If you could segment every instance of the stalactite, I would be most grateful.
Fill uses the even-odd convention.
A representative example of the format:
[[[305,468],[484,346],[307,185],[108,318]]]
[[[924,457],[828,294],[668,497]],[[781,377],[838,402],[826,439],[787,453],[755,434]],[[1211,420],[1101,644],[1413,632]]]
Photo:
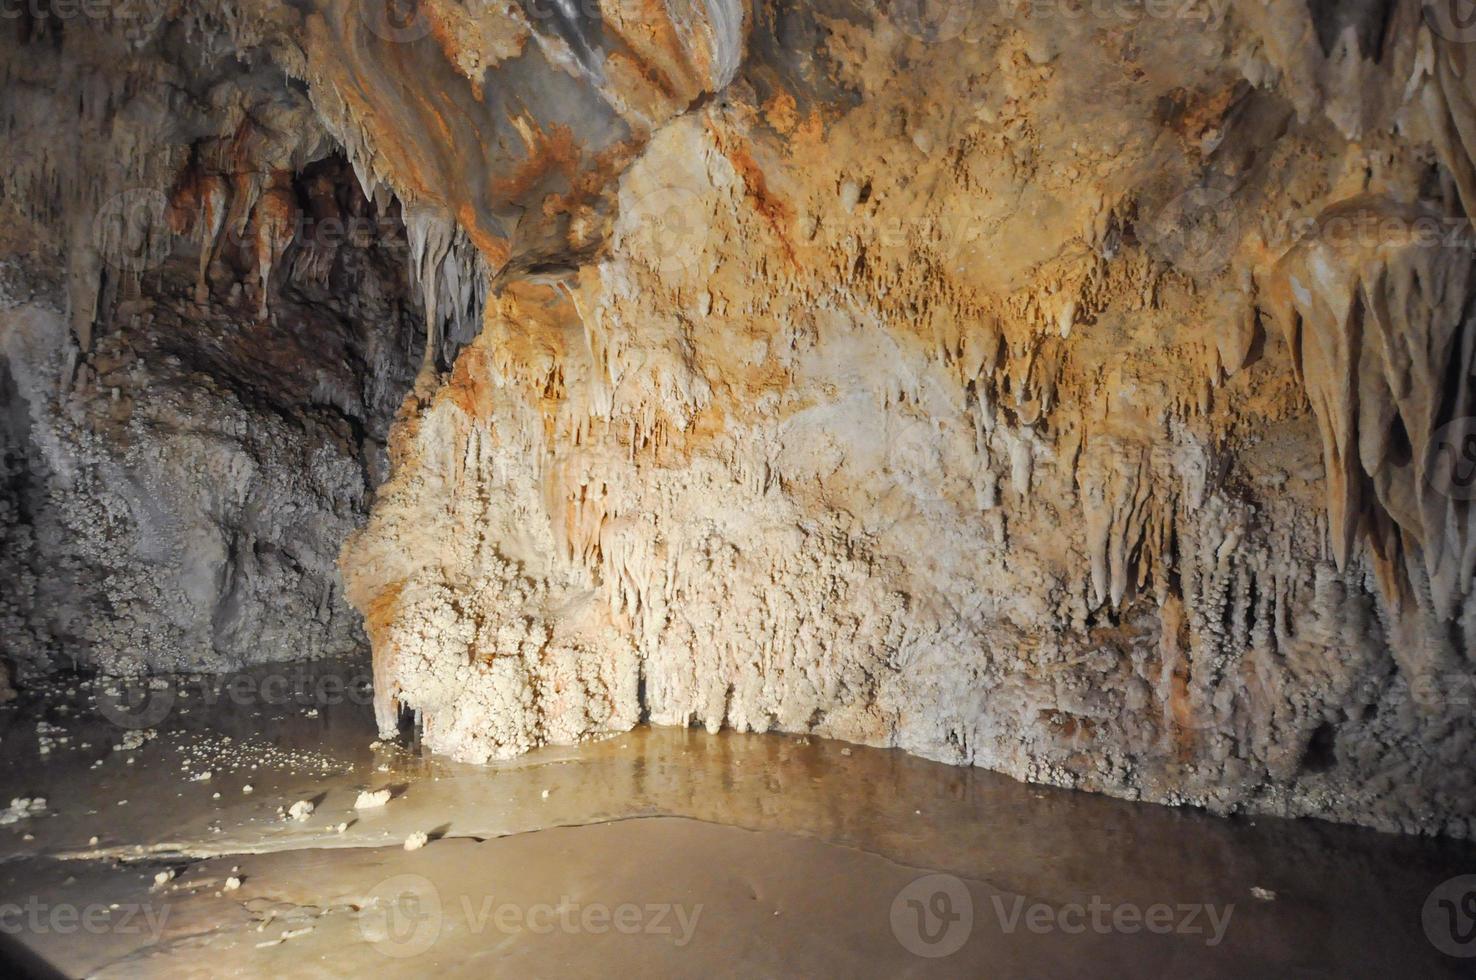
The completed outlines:
[[[1468,298],[1471,289],[1470,232],[1464,231],[1433,246],[1419,238],[1421,228],[1450,228],[1443,216],[1373,199],[1347,203],[1320,216],[1323,230],[1346,226],[1394,231],[1342,239],[1330,233],[1311,237],[1282,259],[1267,287],[1275,318],[1299,356],[1300,372],[1322,431],[1332,543],[1338,566],[1346,567],[1356,544],[1377,530],[1369,508],[1379,508],[1400,530],[1406,573],[1428,581],[1438,618],[1449,621],[1471,588],[1476,552],[1472,508],[1449,481],[1460,477],[1449,468],[1459,465],[1463,421],[1476,413],[1476,393],[1470,380],[1476,364],[1476,325]]]
[[[153,336],[157,306],[189,266],[200,325],[259,286],[257,331],[343,271],[336,248],[292,237],[300,222],[339,218],[334,186],[315,189],[306,172],[339,150],[380,217],[403,217],[411,293],[364,305],[376,328],[419,304],[426,334],[418,383],[388,444],[394,472],[342,566],[375,648],[377,721],[391,735],[402,705],[419,713],[432,748],[482,760],[653,721],[835,734],[1069,785],[1216,807],[1320,813],[1423,829],[1468,818],[1470,796],[1427,806],[1446,760],[1470,754],[1470,724],[1448,705],[1428,709],[1446,734],[1427,742],[1412,711],[1355,712],[1354,691],[1381,705],[1412,683],[1466,668],[1476,557],[1472,507],[1449,483],[1476,410],[1471,384],[1472,53],[1421,24],[1417,3],[1392,5],[1376,52],[1346,29],[1325,47],[1306,3],[1273,0],[1191,33],[1148,21],[1115,25],[1108,58],[1091,21],[1040,24],[981,9],[963,38],[917,38],[887,12],[711,0],[633,12],[606,3],[598,19],[426,0],[429,34],[404,44],[379,36],[347,1],[280,6],[206,0],[148,38],[81,25],[0,63],[0,138],[24,149],[0,176],[7,215],[57,232],[73,335],[57,337],[56,391],[122,416],[120,333]],[[1413,228],[1428,219],[1460,235],[1436,247],[1361,226]],[[1408,791],[1374,793],[1366,777],[1389,768],[1411,773]],[[1330,730],[1342,756],[1304,765],[1314,733]],[[314,383],[312,403],[350,415],[352,397]]]

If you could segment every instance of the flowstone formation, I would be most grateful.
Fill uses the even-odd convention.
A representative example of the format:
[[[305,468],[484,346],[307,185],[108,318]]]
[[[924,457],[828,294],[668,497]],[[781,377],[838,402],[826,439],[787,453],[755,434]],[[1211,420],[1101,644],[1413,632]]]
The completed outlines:
[[[201,147],[158,169],[160,188],[198,171],[197,214],[265,214],[242,268],[274,266],[272,194],[338,147],[366,198],[402,217],[421,366],[387,441],[391,474],[342,553],[343,578],[373,646],[379,727],[390,734],[413,712],[429,747],[474,762],[652,723],[820,733],[1130,798],[1355,821],[1384,829],[1469,835],[1476,812],[1473,640],[1476,312],[1471,214],[1476,211],[1476,42],[1446,0],[1359,3],[985,4],[850,0],[547,4],[438,0],[390,4],[323,1],[291,6],[202,4],[134,46],[157,59],[176,36],[273,85],[303,116],[261,127],[275,170],[243,178]],[[369,309],[348,317],[373,338],[393,319]],[[207,99],[200,124],[227,125]]]

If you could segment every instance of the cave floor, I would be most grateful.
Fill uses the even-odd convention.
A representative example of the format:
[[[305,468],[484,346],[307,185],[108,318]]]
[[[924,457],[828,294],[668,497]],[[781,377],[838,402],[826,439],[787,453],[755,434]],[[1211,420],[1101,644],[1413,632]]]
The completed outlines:
[[[1472,961],[1445,956],[1432,941],[1426,899],[1443,880],[1476,871],[1476,849],[1465,843],[1404,838],[1311,821],[1233,819],[1019,783],[995,774],[822,739],[645,728],[572,748],[546,748],[504,765],[470,767],[374,740],[372,713],[361,685],[323,685],[366,672],[344,663],[249,673],[243,686],[188,679],[135,704],[86,682],[55,685],[0,710],[0,799],[45,796],[45,808],[0,826],[0,934],[9,955],[68,976],[544,976],[975,975],[1300,975],[1457,974]],[[355,811],[361,789],[390,789],[387,805]],[[284,813],[301,800],[314,804],[303,820]],[[429,843],[411,851],[402,842],[419,831]]]

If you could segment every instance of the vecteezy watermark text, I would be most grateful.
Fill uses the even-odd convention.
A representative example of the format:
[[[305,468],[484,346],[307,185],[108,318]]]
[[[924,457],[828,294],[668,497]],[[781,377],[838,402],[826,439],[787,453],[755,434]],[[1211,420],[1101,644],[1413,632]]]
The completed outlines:
[[[0,0],[0,20],[17,20],[25,16],[38,21],[49,19],[64,21],[80,19],[147,22],[156,25],[162,18],[166,8],[162,0]]]
[[[162,934],[169,912],[168,906],[133,902],[110,904],[94,903],[83,905],[43,902],[36,896],[29,896],[24,903],[0,902],[0,934],[10,935],[29,934],[70,935],[80,933],[92,935],[149,935],[151,942],[157,942]]]
[[[455,903],[446,903],[434,883],[419,874],[404,874],[385,879],[372,888],[359,918],[360,933],[379,953],[396,958],[415,956],[430,950],[439,939],[448,919],[457,919],[456,931],[478,936],[494,930],[507,935],[595,935],[616,934],[654,936],[682,949],[693,940],[702,914],[703,905],[665,902],[581,902],[563,895],[557,903],[500,901],[495,895],[461,895]]]
[[[1003,932],[1012,933],[1022,927],[1034,934],[1060,933],[1074,936],[1090,932],[1099,935],[1149,933],[1165,935],[1201,936],[1206,946],[1218,946],[1223,940],[1234,912],[1234,904],[1217,905],[1212,903],[1158,903],[1142,906],[1132,903],[1112,902],[1094,894],[1087,902],[1056,905],[1039,902],[1029,902],[1022,896],[1007,897],[995,894],[990,900]]]
[[[123,728],[149,728],[161,722],[179,702],[192,702],[208,707],[228,703],[239,706],[316,708],[347,703],[366,705],[373,702],[372,675],[366,670],[347,676],[298,666],[262,673],[256,672],[231,675],[189,675],[170,677],[104,678],[97,696],[97,711]]]
[[[1229,0],[1000,0],[999,7],[1006,15],[1016,19],[1079,21],[1089,20],[1111,24],[1126,24],[1147,21],[1177,21],[1205,26],[1222,24],[1229,6]]]
[[[1234,903],[1155,903],[1146,905],[1110,900],[1093,894],[1084,902],[1050,903],[1029,900],[1023,895],[991,894],[989,904],[1001,933],[1012,934],[1022,930],[1035,934],[1064,934],[1131,935],[1141,933],[1197,937],[1211,948],[1223,942],[1234,912]],[[890,912],[892,930],[899,943],[912,954],[929,958],[947,957],[963,947],[972,934],[975,922],[974,900],[967,885],[956,876],[941,873],[921,876],[896,893]]]

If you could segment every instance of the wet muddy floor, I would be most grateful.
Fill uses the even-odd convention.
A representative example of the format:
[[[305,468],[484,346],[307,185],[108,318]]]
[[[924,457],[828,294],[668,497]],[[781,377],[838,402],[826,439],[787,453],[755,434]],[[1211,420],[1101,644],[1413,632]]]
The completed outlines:
[[[508,764],[472,768],[375,740],[365,670],[344,663],[256,672],[233,680],[185,680],[144,692],[77,681],[0,708],[0,847],[0,937],[33,968],[67,976],[815,976],[1277,976],[1471,975],[1476,944],[1461,875],[1476,874],[1476,849],[1465,843],[1404,838],[1311,821],[1234,819],[1035,786],[884,750],[791,736],[648,728],[575,747],[543,749]],[[387,803],[355,809],[361,793],[387,790]]]

